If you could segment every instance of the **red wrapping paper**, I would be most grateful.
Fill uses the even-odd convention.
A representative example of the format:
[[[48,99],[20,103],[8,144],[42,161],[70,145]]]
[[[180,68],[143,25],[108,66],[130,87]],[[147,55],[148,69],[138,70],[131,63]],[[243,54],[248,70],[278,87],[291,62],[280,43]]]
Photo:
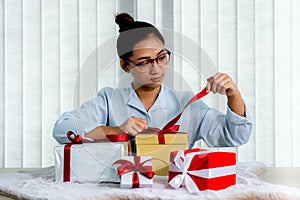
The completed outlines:
[[[171,152],[170,159],[169,178],[168,182],[172,187],[177,188],[185,186],[188,191],[193,193],[202,190],[220,190],[236,184],[236,176],[235,172],[236,158],[236,154],[232,152],[214,152],[202,151],[199,149],[188,150],[175,152]]]

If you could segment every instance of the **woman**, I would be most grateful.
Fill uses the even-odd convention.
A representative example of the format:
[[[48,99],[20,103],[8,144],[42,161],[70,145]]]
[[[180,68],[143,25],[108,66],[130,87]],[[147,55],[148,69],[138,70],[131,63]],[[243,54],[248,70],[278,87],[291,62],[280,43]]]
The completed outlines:
[[[132,136],[136,135],[149,127],[161,128],[181,111],[183,107],[193,95],[191,92],[177,92],[167,87],[162,84],[165,77],[170,57],[170,51],[165,48],[163,37],[156,27],[146,22],[135,21],[130,15],[124,13],[116,16],[115,22],[120,26],[120,34],[117,41],[117,49],[120,60],[120,65],[123,71],[132,75],[132,83],[130,88],[104,88],[100,90],[96,98],[83,104],[80,108],[70,112],[65,113],[59,118],[54,127],[53,135],[58,142],[63,143],[68,142],[66,135],[66,131],[72,131],[80,135],[84,138],[94,139],[93,140],[106,138],[106,135],[125,133]],[[204,102],[200,100],[190,105],[183,114],[177,124],[180,125],[180,131],[184,131],[189,133],[189,145],[190,149],[194,145],[195,141],[202,139],[210,146],[237,146],[246,143],[250,136],[252,128],[252,123],[237,87],[228,75],[222,73],[218,73],[213,76],[212,82],[208,82],[206,86],[206,93],[212,92],[226,95],[228,100],[228,107],[226,115],[225,115],[214,109],[207,106]]]

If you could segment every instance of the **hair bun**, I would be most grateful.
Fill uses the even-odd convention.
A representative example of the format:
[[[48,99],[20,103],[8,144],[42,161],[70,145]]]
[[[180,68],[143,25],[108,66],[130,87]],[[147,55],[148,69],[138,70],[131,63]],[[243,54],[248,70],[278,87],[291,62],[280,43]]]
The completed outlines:
[[[117,14],[115,18],[115,22],[119,25],[119,32],[124,32],[122,31],[128,30],[128,28],[130,25],[131,24],[135,21],[134,20],[129,14],[125,13],[120,13],[122,14]]]

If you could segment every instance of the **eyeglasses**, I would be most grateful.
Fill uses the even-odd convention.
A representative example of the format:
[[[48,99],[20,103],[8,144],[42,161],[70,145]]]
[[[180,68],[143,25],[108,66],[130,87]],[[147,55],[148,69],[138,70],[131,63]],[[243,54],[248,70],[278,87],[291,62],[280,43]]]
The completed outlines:
[[[169,62],[171,53],[169,50],[165,49],[165,52],[161,54],[157,57],[154,59],[147,59],[139,63],[135,63],[129,60],[126,60],[126,61],[131,63],[138,67],[141,72],[149,72],[152,67],[153,67],[155,61],[158,66],[163,67]]]

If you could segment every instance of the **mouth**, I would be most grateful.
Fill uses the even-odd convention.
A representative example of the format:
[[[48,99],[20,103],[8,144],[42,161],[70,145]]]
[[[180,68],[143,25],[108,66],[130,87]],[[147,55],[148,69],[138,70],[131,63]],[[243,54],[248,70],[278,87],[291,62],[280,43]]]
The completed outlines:
[[[158,76],[160,77],[151,78],[150,80],[153,82],[162,82],[163,78],[163,76]]]

